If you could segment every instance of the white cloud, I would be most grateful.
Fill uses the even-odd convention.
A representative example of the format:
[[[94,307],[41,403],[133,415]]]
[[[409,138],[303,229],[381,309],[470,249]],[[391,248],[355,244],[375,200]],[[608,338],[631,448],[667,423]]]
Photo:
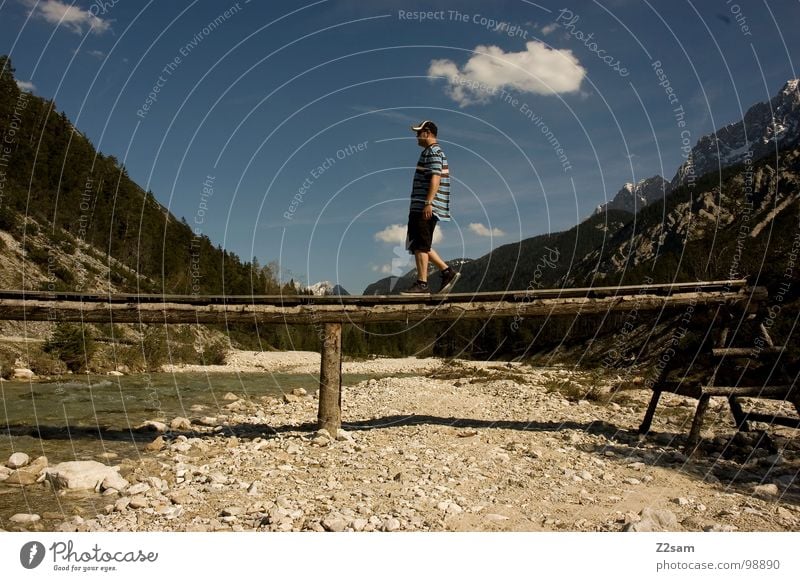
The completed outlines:
[[[445,92],[463,107],[470,104],[487,102],[502,89],[542,95],[551,95],[578,91],[586,72],[572,52],[566,49],[556,50],[538,41],[528,41],[524,51],[507,53],[497,46],[476,46],[475,53],[461,69],[451,59],[432,60],[427,74],[432,77],[444,77],[448,84]]]
[[[468,227],[470,231],[479,236],[486,237],[500,237],[505,236],[505,232],[499,228],[489,228],[481,223],[470,223]]]
[[[406,235],[406,226],[399,224],[395,224],[386,227],[385,229],[375,234],[374,239],[381,242],[403,244],[405,243]]]
[[[388,243],[392,243],[405,246],[407,229],[407,225],[397,224],[393,224],[376,233],[374,236],[374,240]],[[433,239],[433,244],[439,244],[443,239],[443,235],[441,229],[437,228],[434,232]]]
[[[100,60],[101,60],[105,59],[106,55],[103,51],[99,50],[91,50],[87,52],[87,54]]]
[[[36,90],[36,88],[33,82],[27,81],[16,80],[16,83],[19,89],[26,92],[32,92]]]
[[[554,31],[558,28],[558,24],[556,23],[552,23],[542,27],[541,31],[543,35],[548,35]]]
[[[30,8],[33,16],[50,23],[64,26],[74,33],[83,34],[84,30],[90,30],[94,33],[99,34],[109,31],[111,26],[110,21],[98,17],[89,10],[85,10],[75,5],[71,5],[60,0],[22,0]]]

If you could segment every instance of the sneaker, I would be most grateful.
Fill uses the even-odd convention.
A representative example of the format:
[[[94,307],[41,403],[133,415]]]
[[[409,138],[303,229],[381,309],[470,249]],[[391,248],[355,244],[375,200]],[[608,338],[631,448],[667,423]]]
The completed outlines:
[[[421,295],[430,294],[430,289],[427,283],[417,280],[412,286],[405,290],[400,292],[401,295]]]
[[[443,294],[448,293],[454,286],[461,275],[461,273],[452,269],[453,268],[449,268],[441,273],[441,287],[438,293]]]

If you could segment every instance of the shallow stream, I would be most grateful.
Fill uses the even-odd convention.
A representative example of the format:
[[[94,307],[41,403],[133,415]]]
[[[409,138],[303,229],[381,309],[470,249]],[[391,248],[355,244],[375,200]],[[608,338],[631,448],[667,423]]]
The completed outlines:
[[[182,373],[178,374],[160,373],[116,377],[102,376],[69,376],[63,380],[41,383],[19,382],[0,382],[0,466],[15,452],[23,452],[34,458],[44,455],[51,464],[73,460],[97,460],[116,465],[123,458],[138,458],[146,444],[154,439],[154,433],[135,432],[131,429],[147,420],[160,419],[167,422],[178,416],[193,418],[218,415],[230,401],[222,399],[228,392],[252,398],[268,395],[279,396],[301,387],[314,394],[318,388],[318,376],[306,374],[272,373]],[[107,504],[107,500],[96,494],[80,494],[59,497],[42,484],[21,488],[0,484],[0,529],[16,530],[7,519],[15,513],[59,513],[68,517],[79,512],[89,518]],[[376,375],[347,374],[342,377],[344,385],[352,385]],[[53,526],[41,521],[35,528],[49,530]],[[107,453],[115,454],[112,460],[104,460],[101,455]],[[192,406],[204,406],[203,411],[191,411]]]

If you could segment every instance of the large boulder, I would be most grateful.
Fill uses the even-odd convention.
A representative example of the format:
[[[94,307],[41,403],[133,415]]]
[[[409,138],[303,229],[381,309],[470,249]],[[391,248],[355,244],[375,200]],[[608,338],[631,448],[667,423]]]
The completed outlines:
[[[56,489],[64,488],[69,489],[90,489],[98,491],[107,488],[122,490],[127,486],[127,481],[118,474],[119,466],[111,467],[96,461],[70,461],[57,464],[47,469],[46,477]]]
[[[12,378],[16,380],[29,380],[33,378],[34,374],[32,370],[27,368],[16,368],[13,370],[13,374]]]

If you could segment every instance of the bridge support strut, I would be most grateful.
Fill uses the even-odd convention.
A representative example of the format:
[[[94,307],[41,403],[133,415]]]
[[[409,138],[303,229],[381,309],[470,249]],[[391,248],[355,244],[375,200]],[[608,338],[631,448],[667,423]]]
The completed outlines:
[[[334,439],[341,425],[341,380],[342,358],[342,323],[325,323],[321,354],[320,383],[318,417],[318,428],[327,430]]]

